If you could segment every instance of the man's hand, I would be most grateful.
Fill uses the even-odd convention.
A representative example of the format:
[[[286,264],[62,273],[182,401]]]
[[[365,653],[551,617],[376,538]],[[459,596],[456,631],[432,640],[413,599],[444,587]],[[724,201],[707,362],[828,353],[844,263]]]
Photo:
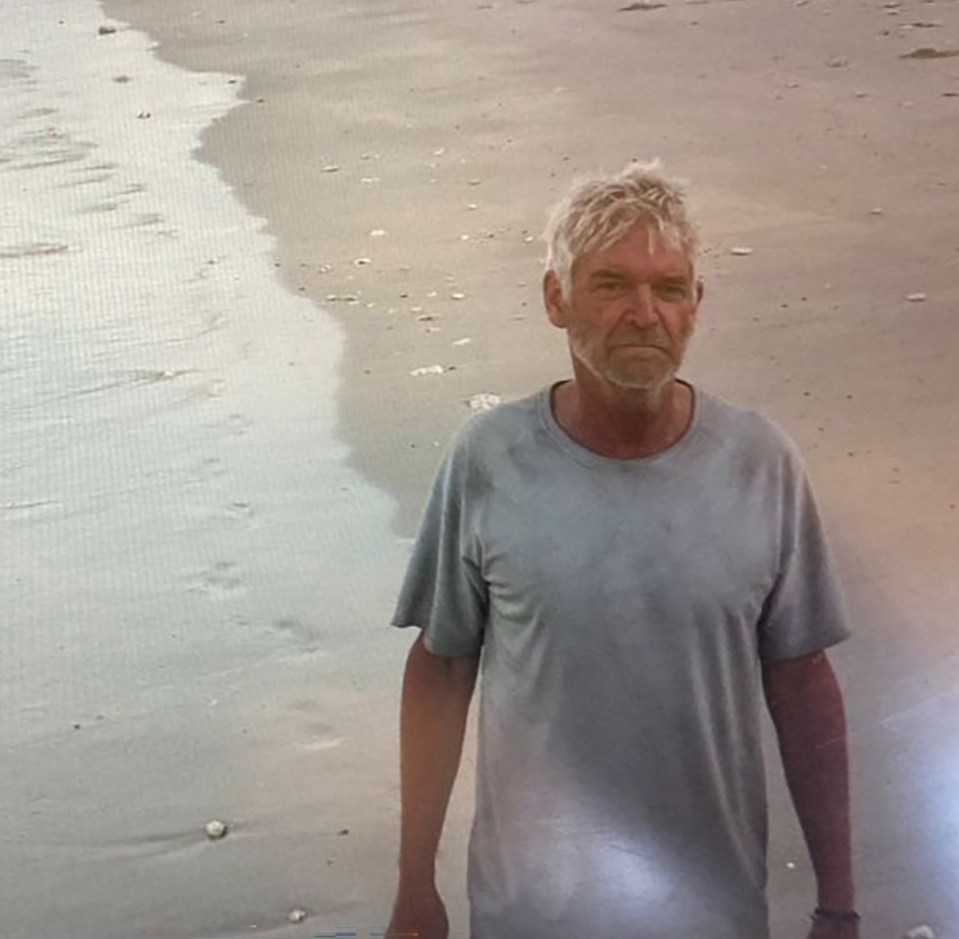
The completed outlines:
[[[855,923],[845,923],[822,919],[815,921],[806,939],[860,939],[859,925]]]
[[[401,887],[398,893],[385,939],[449,939],[449,924],[446,909],[435,887],[431,885],[422,889],[410,890]]]

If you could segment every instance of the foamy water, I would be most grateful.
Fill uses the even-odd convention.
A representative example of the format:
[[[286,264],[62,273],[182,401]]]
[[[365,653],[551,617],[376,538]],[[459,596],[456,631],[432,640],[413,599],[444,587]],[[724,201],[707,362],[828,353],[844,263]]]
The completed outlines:
[[[192,159],[203,129],[238,105],[238,77],[184,72],[153,59],[148,38],[130,29],[99,37],[102,16],[93,0],[0,0],[0,427],[0,573],[5,615],[0,631],[0,738],[5,768],[0,777],[0,931],[8,939],[45,936],[224,935],[281,924],[289,897],[246,890],[226,913],[229,882],[253,862],[238,833],[214,848],[196,835],[205,818],[232,812],[253,819],[300,791],[293,780],[332,778],[338,745],[350,732],[333,705],[364,680],[363,661],[375,663],[405,555],[390,531],[392,502],[345,468],[346,449],[334,438],[336,375],[343,337],[330,316],[280,286],[262,221],[250,217],[213,169]]]

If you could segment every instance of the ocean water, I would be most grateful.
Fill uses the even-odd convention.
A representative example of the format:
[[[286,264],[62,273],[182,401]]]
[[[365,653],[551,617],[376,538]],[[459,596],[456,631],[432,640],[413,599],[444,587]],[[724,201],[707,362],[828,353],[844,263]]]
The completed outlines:
[[[148,37],[119,23],[116,34],[97,34],[105,20],[94,0],[0,0],[0,586],[5,614],[0,629],[0,932],[6,938],[249,935],[252,928],[285,930],[288,908],[343,904],[344,917],[351,911],[347,870],[318,884],[314,865],[333,863],[323,840],[347,798],[335,784],[363,761],[341,755],[360,725],[349,721],[369,686],[400,679],[385,664],[399,647],[385,626],[407,551],[391,533],[392,501],[346,468],[347,449],[335,438],[337,372],[343,338],[332,317],[280,284],[262,219],[251,217],[215,171],[194,158],[204,129],[240,105],[241,76],[186,72],[156,60]],[[228,819],[232,831],[222,843],[207,842],[202,825],[212,817]],[[312,831],[295,831],[304,816]]]

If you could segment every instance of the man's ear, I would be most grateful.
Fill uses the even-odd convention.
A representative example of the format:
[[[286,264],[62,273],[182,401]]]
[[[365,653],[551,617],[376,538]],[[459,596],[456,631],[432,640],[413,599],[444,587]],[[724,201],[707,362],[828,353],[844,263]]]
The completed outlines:
[[[566,305],[563,298],[561,285],[558,277],[554,271],[547,271],[543,278],[543,291],[544,303],[550,322],[558,328],[565,329],[567,324]]]

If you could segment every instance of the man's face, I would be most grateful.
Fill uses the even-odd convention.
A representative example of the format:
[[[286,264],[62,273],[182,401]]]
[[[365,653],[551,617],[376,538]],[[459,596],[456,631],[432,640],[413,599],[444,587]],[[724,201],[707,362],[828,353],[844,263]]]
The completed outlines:
[[[635,226],[625,237],[606,250],[587,253],[575,262],[572,272],[572,295],[568,304],[563,300],[558,278],[550,271],[544,280],[544,294],[551,323],[567,332],[571,356],[602,382],[629,389],[654,390],[669,384],[680,367],[695,324],[696,313],[702,296],[702,284],[696,280],[692,263],[681,250],[665,246],[642,225]]]

